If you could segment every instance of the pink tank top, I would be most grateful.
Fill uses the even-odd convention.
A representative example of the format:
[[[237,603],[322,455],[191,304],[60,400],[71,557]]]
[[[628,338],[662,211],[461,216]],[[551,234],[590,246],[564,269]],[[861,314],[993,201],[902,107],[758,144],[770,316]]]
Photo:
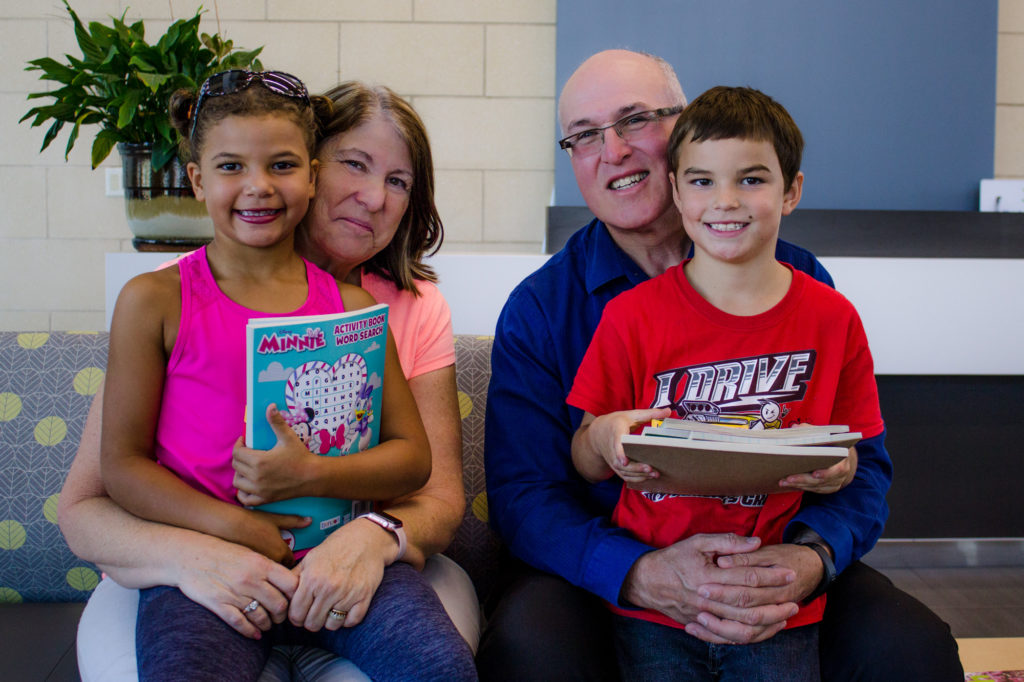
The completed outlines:
[[[181,283],[181,317],[179,331],[167,367],[156,437],[156,454],[158,461],[190,485],[223,500],[236,503],[231,454],[235,441],[244,434],[246,370],[245,327],[249,318],[323,314],[345,310],[334,277],[304,259],[308,288],[307,299],[301,307],[289,313],[271,314],[246,308],[228,298],[219,288],[212,275],[204,247],[183,257],[178,261]]]

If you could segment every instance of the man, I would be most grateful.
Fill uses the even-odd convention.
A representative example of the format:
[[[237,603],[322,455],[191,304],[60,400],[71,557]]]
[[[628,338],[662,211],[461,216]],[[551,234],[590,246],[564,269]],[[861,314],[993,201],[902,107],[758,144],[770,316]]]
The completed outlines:
[[[895,679],[962,680],[955,643],[947,626],[924,607],[857,560],[875,544],[888,513],[884,498],[891,479],[891,463],[884,447],[884,433],[859,443],[856,476],[847,488],[828,496],[805,495],[802,508],[786,529],[785,544],[759,548],[757,542],[729,535],[693,537],[656,551],[608,523],[621,486],[615,479],[591,486],[575,473],[570,456],[571,438],[583,415],[563,403],[605,304],[616,295],[682,261],[690,247],[672,198],[665,152],[672,124],[686,102],[673,70],[663,60],[632,52],[612,49],[587,59],[566,83],[559,100],[559,118],[581,195],[598,219],[575,234],[563,249],[513,291],[499,319],[493,352],[485,451],[490,519],[512,554],[524,561],[490,613],[477,659],[482,679],[617,679],[607,612],[601,599],[625,606],[653,608],[684,624],[690,634],[715,643],[749,643],[772,637],[804,599],[830,587],[821,637],[823,679]],[[777,257],[831,284],[829,276],[808,252],[780,241]]]

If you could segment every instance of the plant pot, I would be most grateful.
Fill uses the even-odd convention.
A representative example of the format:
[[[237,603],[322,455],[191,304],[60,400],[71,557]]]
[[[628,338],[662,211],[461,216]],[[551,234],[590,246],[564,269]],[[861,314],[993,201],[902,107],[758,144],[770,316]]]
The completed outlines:
[[[189,251],[207,243],[213,239],[213,226],[203,203],[196,200],[187,176],[185,164],[176,158],[156,172],[151,166],[151,144],[118,143],[117,147],[122,159],[125,208],[128,223],[134,237],[133,244],[138,251]]]

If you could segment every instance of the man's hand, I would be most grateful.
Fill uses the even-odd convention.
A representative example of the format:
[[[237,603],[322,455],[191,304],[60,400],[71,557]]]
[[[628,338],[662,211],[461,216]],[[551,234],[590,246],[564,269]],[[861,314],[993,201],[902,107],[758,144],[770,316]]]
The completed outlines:
[[[789,567],[770,564],[767,560],[723,566],[718,562],[727,555],[732,558],[748,556],[760,547],[758,538],[745,538],[732,534],[694,535],[669,547],[647,553],[639,559],[628,574],[622,589],[623,599],[634,606],[654,609],[685,625],[687,632],[706,641],[717,643],[753,643],[772,637],[785,626],[785,620],[798,612],[794,600],[771,598],[795,581],[796,573]],[[714,588],[729,587],[728,598]]]
[[[718,604],[700,617],[694,627],[686,627],[689,633],[706,641],[716,642],[722,639],[738,643],[744,634],[742,623],[733,623],[721,617],[723,607],[744,608],[758,607],[767,604],[797,604],[809,595],[821,581],[824,569],[821,560],[813,549],[793,544],[768,545],[752,552],[718,556],[716,564],[724,570],[719,576],[731,578],[729,582],[708,583],[699,586],[698,591],[710,602]],[[788,571],[796,578],[785,584],[756,586],[752,584],[733,581],[737,570],[758,570],[762,568]]]

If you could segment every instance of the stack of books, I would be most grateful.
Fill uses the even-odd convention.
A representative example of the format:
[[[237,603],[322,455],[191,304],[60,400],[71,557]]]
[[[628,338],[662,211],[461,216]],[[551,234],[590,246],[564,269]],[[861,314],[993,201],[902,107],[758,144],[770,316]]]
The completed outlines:
[[[626,457],[650,465],[660,473],[660,477],[630,486],[647,492],[696,495],[746,495],[787,492],[793,489],[779,487],[778,482],[788,476],[830,467],[849,457],[849,449],[860,440],[861,434],[841,425],[805,426],[783,429],[755,430],[718,424],[675,419],[665,419],[644,428],[640,435],[626,435],[621,438]]]

